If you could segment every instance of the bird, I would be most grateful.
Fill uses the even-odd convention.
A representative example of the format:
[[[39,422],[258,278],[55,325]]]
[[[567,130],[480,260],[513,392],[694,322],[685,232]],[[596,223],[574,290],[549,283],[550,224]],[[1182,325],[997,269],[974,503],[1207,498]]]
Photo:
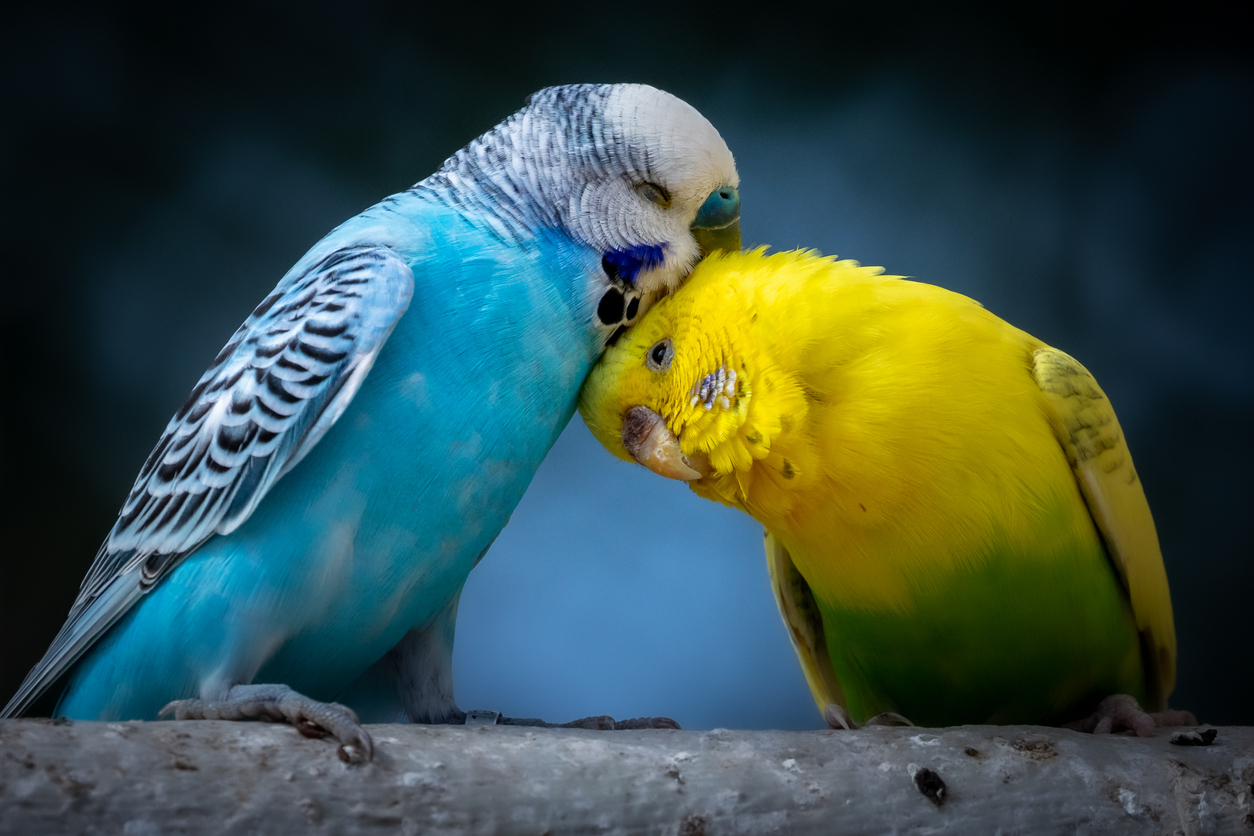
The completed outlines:
[[[715,254],[698,265],[684,285],[660,301],[596,366],[581,391],[580,412],[593,435],[614,455],[688,484],[695,494],[745,512],[762,524],[772,590],[817,706],[832,729],[872,723],[936,726],[975,723],[1072,725],[1083,730],[1152,733],[1158,725],[1195,724],[1191,714],[1164,710],[1176,676],[1176,640],[1168,582],[1150,510],[1114,409],[1092,375],[1075,359],[1014,327],[964,295],[808,250],[772,253],[763,249]]]
[[[360,721],[458,722],[465,717],[453,698],[451,660],[457,604],[464,581],[509,519],[543,458],[574,413],[580,384],[605,347],[619,339],[659,295],[675,288],[705,251],[739,248],[740,182],[732,154],[714,126],[686,101],[642,84],[577,84],[546,88],[528,97],[524,107],[447,159],[435,173],[339,225],[303,255],[233,334],[167,425],[86,575],[66,622],[0,716],[21,716],[47,691],[60,686],[57,715],[96,720],[260,717],[293,722],[304,733],[334,735],[344,760],[368,760],[374,744]]]

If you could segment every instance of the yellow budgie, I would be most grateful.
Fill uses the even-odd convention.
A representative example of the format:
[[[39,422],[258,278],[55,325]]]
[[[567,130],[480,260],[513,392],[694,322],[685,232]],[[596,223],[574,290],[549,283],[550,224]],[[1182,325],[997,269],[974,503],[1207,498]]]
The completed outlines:
[[[773,589],[817,704],[832,726],[847,726],[896,714],[922,725],[1083,721],[1100,732],[1124,726],[1149,735],[1157,724],[1193,722],[1185,712],[1146,715],[1126,694],[1150,711],[1161,712],[1175,681],[1176,642],[1167,580],[1150,512],[1115,414],[1093,377],[1074,359],[1013,327],[962,295],[808,252],[766,253],[759,251],[718,255],[700,263],[685,286],[656,305],[602,360],[583,387],[580,409],[589,428],[608,449],[668,477],[687,480],[698,495],[742,509],[764,525]]]

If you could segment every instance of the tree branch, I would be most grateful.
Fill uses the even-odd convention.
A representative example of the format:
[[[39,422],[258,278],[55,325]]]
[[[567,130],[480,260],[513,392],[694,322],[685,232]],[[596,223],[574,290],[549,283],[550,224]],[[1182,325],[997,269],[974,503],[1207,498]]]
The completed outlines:
[[[373,726],[376,761],[359,767],[341,764],[330,741],[304,739],[291,726],[230,722],[72,723],[37,720],[0,720],[0,833],[236,834],[321,831],[350,834],[627,832],[665,834],[895,832],[939,829],[959,833],[1254,833],[1254,727],[1222,727],[1210,746],[1173,746],[1166,731],[1151,739],[1087,735],[1053,728],[973,726],[939,730],[874,727],[852,732],[710,731],[593,731],[492,727]]]

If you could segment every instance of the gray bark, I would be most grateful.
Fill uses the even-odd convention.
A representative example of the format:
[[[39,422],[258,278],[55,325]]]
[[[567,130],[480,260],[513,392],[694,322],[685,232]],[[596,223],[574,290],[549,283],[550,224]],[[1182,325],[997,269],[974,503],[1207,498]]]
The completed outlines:
[[[301,738],[291,726],[230,722],[61,723],[44,720],[0,720],[0,833],[220,834],[267,833],[652,833],[685,836],[749,833],[894,833],[898,832],[1146,834],[1254,833],[1254,727],[1224,727],[1210,746],[1173,746],[1166,731],[1151,739],[1088,735],[1053,728],[973,726],[940,730],[876,727],[855,731],[595,731],[492,727],[373,726],[376,761],[358,767],[339,762],[334,742]]]

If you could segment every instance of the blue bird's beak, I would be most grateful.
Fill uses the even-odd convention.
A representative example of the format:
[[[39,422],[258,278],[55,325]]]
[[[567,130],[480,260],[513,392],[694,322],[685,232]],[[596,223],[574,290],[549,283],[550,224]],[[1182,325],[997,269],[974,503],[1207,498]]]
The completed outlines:
[[[690,228],[704,258],[716,250],[737,251],[741,249],[740,219],[740,200],[737,188],[724,186],[712,192],[700,208]]]

